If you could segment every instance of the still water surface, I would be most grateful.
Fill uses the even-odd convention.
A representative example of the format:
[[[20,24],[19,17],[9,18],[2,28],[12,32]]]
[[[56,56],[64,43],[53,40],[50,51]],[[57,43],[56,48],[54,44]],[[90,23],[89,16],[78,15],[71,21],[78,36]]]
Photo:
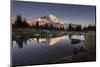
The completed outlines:
[[[38,64],[53,63],[54,63],[59,59],[63,57],[73,55],[74,53],[79,52],[78,50],[82,49],[80,48],[84,49],[86,48],[85,44],[85,40],[84,35],[64,35],[62,36],[54,37],[50,37],[46,38],[36,37],[21,39],[13,39],[12,44],[12,64],[15,65],[23,65]],[[76,49],[76,52],[75,51]]]

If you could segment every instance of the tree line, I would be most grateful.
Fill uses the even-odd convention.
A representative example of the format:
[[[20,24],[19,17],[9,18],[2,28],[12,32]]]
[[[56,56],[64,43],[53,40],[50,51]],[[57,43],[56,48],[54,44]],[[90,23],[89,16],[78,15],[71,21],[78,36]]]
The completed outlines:
[[[94,25],[92,25],[84,26],[83,29],[81,25],[76,25],[76,27],[73,27],[72,24],[69,24],[69,26],[67,30],[70,31],[96,31],[96,26]]]
[[[39,22],[37,20],[36,25],[30,26],[26,20],[26,19],[25,17],[23,21],[21,15],[18,15],[15,20],[16,21],[12,24],[12,28],[29,28],[40,29],[53,30],[61,30],[66,31],[64,30],[69,31],[95,31],[96,30],[96,26],[94,25],[90,25],[86,27],[85,25],[82,29],[82,26],[80,25],[76,25],[76,27],[73,27],[72,24],[69,24],[68,28],[65,29],[64,27],[55,27],[51,24],[47,25],[49,24],[39,25]]]
[[[21,15],[19,15],[17,16],[15,21],[12,25],[13,28],[24,28],[29,27],[29,25],[27,21],[26,22],[26,18],[25,17],[23,21]]]

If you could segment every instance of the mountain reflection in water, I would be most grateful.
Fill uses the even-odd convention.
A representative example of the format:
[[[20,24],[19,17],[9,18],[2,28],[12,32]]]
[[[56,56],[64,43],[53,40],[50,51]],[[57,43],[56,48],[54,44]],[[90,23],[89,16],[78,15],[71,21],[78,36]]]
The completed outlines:
[[[84,35],[62,35],[64,36],[49,37],[42,38],[40,37],[33,37],[29,38],[27,37],[25,38],[13,39],[12,44],[12,61],[13,63],[11,64],[16,65],[22,65],[37,64],[41,64],[50,63],[54,63],[58,59],[63,57],[68,56],[79,53],[79,52],[84,50],[85,48],[86,50],[85,41]],[[76,43],[74,45],[72,41],[74,38]],[[76,42],[76,40],[80,40],[80,42]]]
[[[65,36],[68,36],[68,39],[71,40],[71,43],[74,44],[73,40],[75,40],[76,44],[82,42],[80,41],[84,41],[85,40],[84,35],[64,35],[64,36],[52,37],[53,38],[49,37],[44,38],[38,37],[29,38],[25,38],[21,39],[23,38],[19,39],[13,39],[13,47],[16,43],[17,44],[19,48],[23,48],[23,45],[27,45],[27,42],[31,42],[42,43],[46,43],[50,46],[54,45],[60,41],[62,39],[67,38]],[[80,42],[77,42],[78,41]]]
[[[26,41],[31,41],[41,43],[48,43],[48,45],[52,46],[53,45],[60,41],[62,38],[63,40],[63,36],[59,36],[61,37],[48,38],[31,38]]]

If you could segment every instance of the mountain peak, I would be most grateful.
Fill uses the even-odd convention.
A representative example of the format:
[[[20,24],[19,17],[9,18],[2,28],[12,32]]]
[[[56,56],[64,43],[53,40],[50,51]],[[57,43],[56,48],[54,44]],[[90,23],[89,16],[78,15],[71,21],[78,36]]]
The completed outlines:
[[[50,21],[62,24],[63,24],[65,23],[61,21],[59,17],[52,14],[48,14],[50,15],[48,16]]]
[[[57,22],[59,22],[59,18],[56,16],[52,14],[49,14],[48,16],[49,20],[56,23]]]
[[[48,23],[53,24],[59,24],[64,25],[64,22],[59,19],[61,18],[57,18],[59,17],[52,14],[47,15],[49,16],[43,16],[36,19],[32,21],[32,24],[36,24],[38,21],[40,25],[43,25],[47,23],[50,24]]]
[[[49,14],[48,18],[49,16],[49,18],[54,20],[58,20],[58,17],[52,14]]]

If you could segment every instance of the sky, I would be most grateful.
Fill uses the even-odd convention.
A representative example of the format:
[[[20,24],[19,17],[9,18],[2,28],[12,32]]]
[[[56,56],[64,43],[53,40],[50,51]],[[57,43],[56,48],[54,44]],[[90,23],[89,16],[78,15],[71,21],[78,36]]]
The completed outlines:
[[[33,2],[17,1],[12,1],[11,10],[11,19],[15,19],[17,15],[20,15],[25,18],[29,19],[33,19],[43,16],[49,16],[47,15],[52,14],[59,17],[59,18],[67,24],[71,23],[74,24],[80,24],[84,25],[95,24],[96,20],[95,17],[96,11],[96,7],[94,6],[85,5],[81,5],[65,4],[49,3]]]

